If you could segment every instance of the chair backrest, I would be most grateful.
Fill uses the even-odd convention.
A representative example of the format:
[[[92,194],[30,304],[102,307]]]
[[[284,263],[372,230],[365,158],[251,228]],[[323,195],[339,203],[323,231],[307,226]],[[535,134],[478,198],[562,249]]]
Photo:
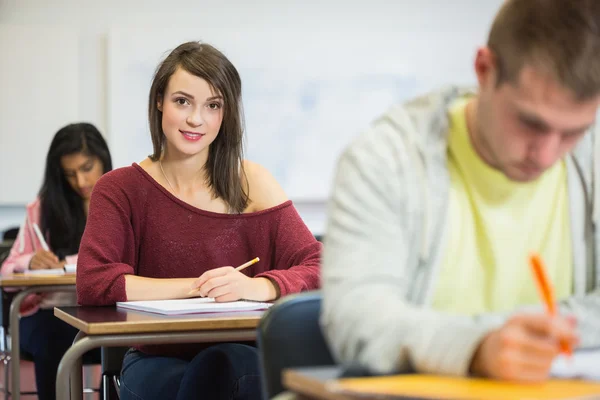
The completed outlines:
[[[335,364],[321,331],[319,323],[319,319],[321,304],[321,292],[307,292],[286,297],[275,304],[265,313],[258,326],[257,339],[259,350],[263,384],[263,391],[266,398],[271,398],[284,390],[281,381],[281,374],[284,369],[308,366],[323,366]]]
[[[13,298],[16,294],[16,292],[7,292],[1,289],[0,293],[1,297],[0,298],[0,318],[2,322],[2,326],[5,330],[5,332],[8,332],[9,324],[9,319],[10,307]]]
[[[7,241],[12,240],[12,241],[16,240],[19,231],[19,227],[11,227],[4,231],[2,238],[3,241]]]
[[[10,254],[10,247],[5,248],[5,247],[0,246],[0,266],[7,259]]]
[[[102,361],[102,390],[103,392],[101,398],[104,400],[116,400],[120,398],[120,372],[125,354],[128,350],[128,347],[101,347]]]
[[[102,373],[110,375],[120,375],[120,373],[124,357],[129,348],[127,347],[101,347],[102,361]]]
[[[5,333],[8,332],[9,322],[9,314],[10,306],[12,299],[16,293],[14,292],[7,292],[3,290],[0,290],[0,319]],[[0,253],[0,267],[7,257],[8,257],[10,250],[6,250]]]

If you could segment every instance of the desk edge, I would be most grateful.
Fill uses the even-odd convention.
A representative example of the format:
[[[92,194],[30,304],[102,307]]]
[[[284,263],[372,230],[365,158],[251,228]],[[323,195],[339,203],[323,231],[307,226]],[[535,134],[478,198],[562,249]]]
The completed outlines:
[[[326,387],[327,381],[324,381],[309,377],[294,369],[285,369],[283,372],[283,377],[282,382],[285,389],[305,397],[323,400],[348,400],[349,397],[340,394],[336,394],[328,391]]]
[[[58,318],[68,324],[76,328],[86,334],[90,333],[89,332],[89,325],[91,324],[86,323],[79,319],[65,312],[58,307],[54,307],[54,316]]]

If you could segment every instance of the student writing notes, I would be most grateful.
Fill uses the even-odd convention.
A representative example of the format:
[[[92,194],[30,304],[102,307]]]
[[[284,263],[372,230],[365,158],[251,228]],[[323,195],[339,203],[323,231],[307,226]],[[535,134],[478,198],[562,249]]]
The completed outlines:
[[[197,289],[191,295],[214,298],[219,302],[240,300],[271,301],[288,294],[317,288],[319,284],[320,247],[276,181],[264,168],[242,158],[241,82],[237,70],[223,54],[209,45],[191,42],[179,46],[158,66],[150,91],[149,106],[150,133],[155,153],[140,163],[113,171],[98,181],[90,206],[90,215],[82,243],[77,271],[77,291],[79,303],[86,305],[102,305],[125,301],[186,298],[192,289]],[[230,399],[260,399],[260,383],[256,348],[247,345],[230,343],[213,345],[142,346],[129,351],[124,360],[121,399]],[[257,256],[261,260],[241,271],[234,268]]]
[[[392,108],[344,152],[339,162],[331,200],[323,262],[324,313],[322,317],[326,335],[340,362],[362,365],[375,373],[411,371],[460,375],[474,374],[506,380],[545,381],[562,342],[571,348],[600,344],[600,297],[598,285],[598,234],[592,228],[599,223],[599,142],[596,118],[600,97],[600,1],[507,0],[492,23],[487,45],[479,49],[473,62],[479,89],[446,88]],[[556,316],[549,316],[542,307],[527,260],[531,250],[542,254],[560,306]]]
[[[2,275],[31,270],[39,271],[59,268],[76,263],[81,239],[86,222],[90,197],[95,184],[102,174],[112,169],[111,157],[105,141],[95,126],[87,123],[77,123],[66,126],[58,131],[51,142],[47,156],[43,183],[37,200],[27,206],[26,218],[20,229],[9,256],[3,264],[1,271]],[[72,292],[32,295],[24,300],[20,319],[20,341],[22,349],[33,356],[38,397],[42,400],[55,398],[55,382],[59,360],[72,343],[78,330],[53,317],[53,306],[76,305],[75,296]]]

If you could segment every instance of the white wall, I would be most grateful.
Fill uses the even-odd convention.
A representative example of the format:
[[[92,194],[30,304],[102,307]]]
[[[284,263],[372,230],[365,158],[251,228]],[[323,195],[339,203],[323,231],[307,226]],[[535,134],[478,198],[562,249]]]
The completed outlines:
[[[207,19],[232,19],[238,22],[242,33],[247,21],[272,21],[275,15],[282,22],[273,26],[274,34],[280,29],[288,29],[289,21],[293,21],[294,29],[323,30],[335,29],[336,21],[352,21],[352,28],[379,32],[383,35],[399,31],[416,36],[424,32],[438,32],[442,38],[444,32],[452,31],[475,32],[480,42],[484,42],[488,25],[502,0],[457,0],[450,2],[439,0],[376,0],[357,2],[346,0],[312,0],[296,1],[274,0],[240,0],[219,2],[200,0],[180,0],[172,3],[161,0],[105,0],[101,1],[79,0],[0,0],[0,23],[56,25],[74,27],[80,32],[79,43],[80,48],[79,79],[80,119],[95,123],[111,142],[111,132],[107,132],[107,58],[107,34],[112,27],[155,26],[157,31],[166,30],[175,30],[181,27],[197,26],[200,30]],[[311,229],[317,233],[321,233],[324,222],[324,203],[306,202],[296,204],[301,214]],[[24,215],[21,207],[0,207],[0,231],[9,225],[18,224]],[[444,60],[436,59],[436,54],[431,54],[432,63],[440,64],[440,73],[452,75],[453,71],[444,70]],[[465,60],[465,67],[469,69],[471,60]],[[257,43],[257,46],[268,46],[270,43]]]
[[[23,221],[25,217],[25,208],[22,206],[2,206],[0,209],[0,242],[1,240],[1,234],[7,229],[13,227],[19,227]]]
[[[2,152],[0,159],[0,171],[7,172],[0,175],[0,188],[11,188],[0,192],[0,205],[21,205],[29,201],[39,189],[46,156],[53,135],[59,128],[79,119],[79,42],[77,29],[57,26],[6,24],[0,24],[0,57],[4,60],[0,77],[0,145]]]

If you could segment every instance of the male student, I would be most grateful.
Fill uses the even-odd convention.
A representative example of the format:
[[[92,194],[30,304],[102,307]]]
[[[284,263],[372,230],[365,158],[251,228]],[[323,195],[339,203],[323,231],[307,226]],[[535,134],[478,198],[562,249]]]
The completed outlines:
[[[600,344],[599,236],[596,231],[600,212],[599,158],[596,119],[600,98],[600,0],[507,0],[495,18],[486,46],[477,51],[474,67],[478,83],[477,92],[450,88],[391,109],[345,151],[339,162],[330,205],[323,266],[324,309],[321,322],[333,351],[341,363],[361,365],[374,373],[417,372],[461,375],[474,374],[500,379],[539,381],[547,378],[561,341],[571,347]],[[546,263],[559,302],[559,316],[552,318],[543,311],[528,261],[529,252],[539,252]]]

